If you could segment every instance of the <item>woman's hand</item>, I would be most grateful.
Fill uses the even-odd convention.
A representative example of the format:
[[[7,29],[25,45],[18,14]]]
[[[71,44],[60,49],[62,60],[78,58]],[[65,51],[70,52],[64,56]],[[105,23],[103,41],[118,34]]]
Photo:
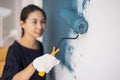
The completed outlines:
[[[33,63],[32,63],[34,68],[38,71],[40,72],[44,72],[48,73],[55,65],[59,64],[60,61],[56,58],[50,54],[44,54],[44,55],[39,57],[35,59],[34,59]]]

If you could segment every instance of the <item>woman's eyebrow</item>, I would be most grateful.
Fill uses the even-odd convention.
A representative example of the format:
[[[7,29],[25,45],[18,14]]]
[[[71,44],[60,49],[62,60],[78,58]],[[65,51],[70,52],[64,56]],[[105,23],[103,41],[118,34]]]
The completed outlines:
[[[41,19],[32,18],[34,19],[30,19],[33,20],[39,20]],[[42,19],[40,20],[44,20],[46,19]]]
[[[30,20],[39,20],[34,18],[32,19]]]

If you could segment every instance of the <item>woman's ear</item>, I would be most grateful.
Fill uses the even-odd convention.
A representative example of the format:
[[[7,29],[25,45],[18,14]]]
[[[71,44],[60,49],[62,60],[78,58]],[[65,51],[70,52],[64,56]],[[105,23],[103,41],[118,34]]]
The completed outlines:
[[[24,27],[24,22],[22,21],[20,21],[20,25],[23,29]]]

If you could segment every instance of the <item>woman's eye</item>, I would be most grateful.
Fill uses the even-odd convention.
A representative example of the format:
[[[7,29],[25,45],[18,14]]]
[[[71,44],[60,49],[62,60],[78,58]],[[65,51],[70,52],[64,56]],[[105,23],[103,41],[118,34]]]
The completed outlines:
[[[33,24],[37,24],[37,21],[33,21]]]
[[[42,23],[46,23],[46,21],[44,20],[42,21],[40,22]]]

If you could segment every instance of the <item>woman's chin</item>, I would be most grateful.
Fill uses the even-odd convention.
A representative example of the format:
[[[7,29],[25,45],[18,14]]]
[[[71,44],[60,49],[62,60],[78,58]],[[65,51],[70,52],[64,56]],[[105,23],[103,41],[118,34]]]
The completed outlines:
[[[36,38],[40,38],[41,36],[42,35],[37,35]]]

